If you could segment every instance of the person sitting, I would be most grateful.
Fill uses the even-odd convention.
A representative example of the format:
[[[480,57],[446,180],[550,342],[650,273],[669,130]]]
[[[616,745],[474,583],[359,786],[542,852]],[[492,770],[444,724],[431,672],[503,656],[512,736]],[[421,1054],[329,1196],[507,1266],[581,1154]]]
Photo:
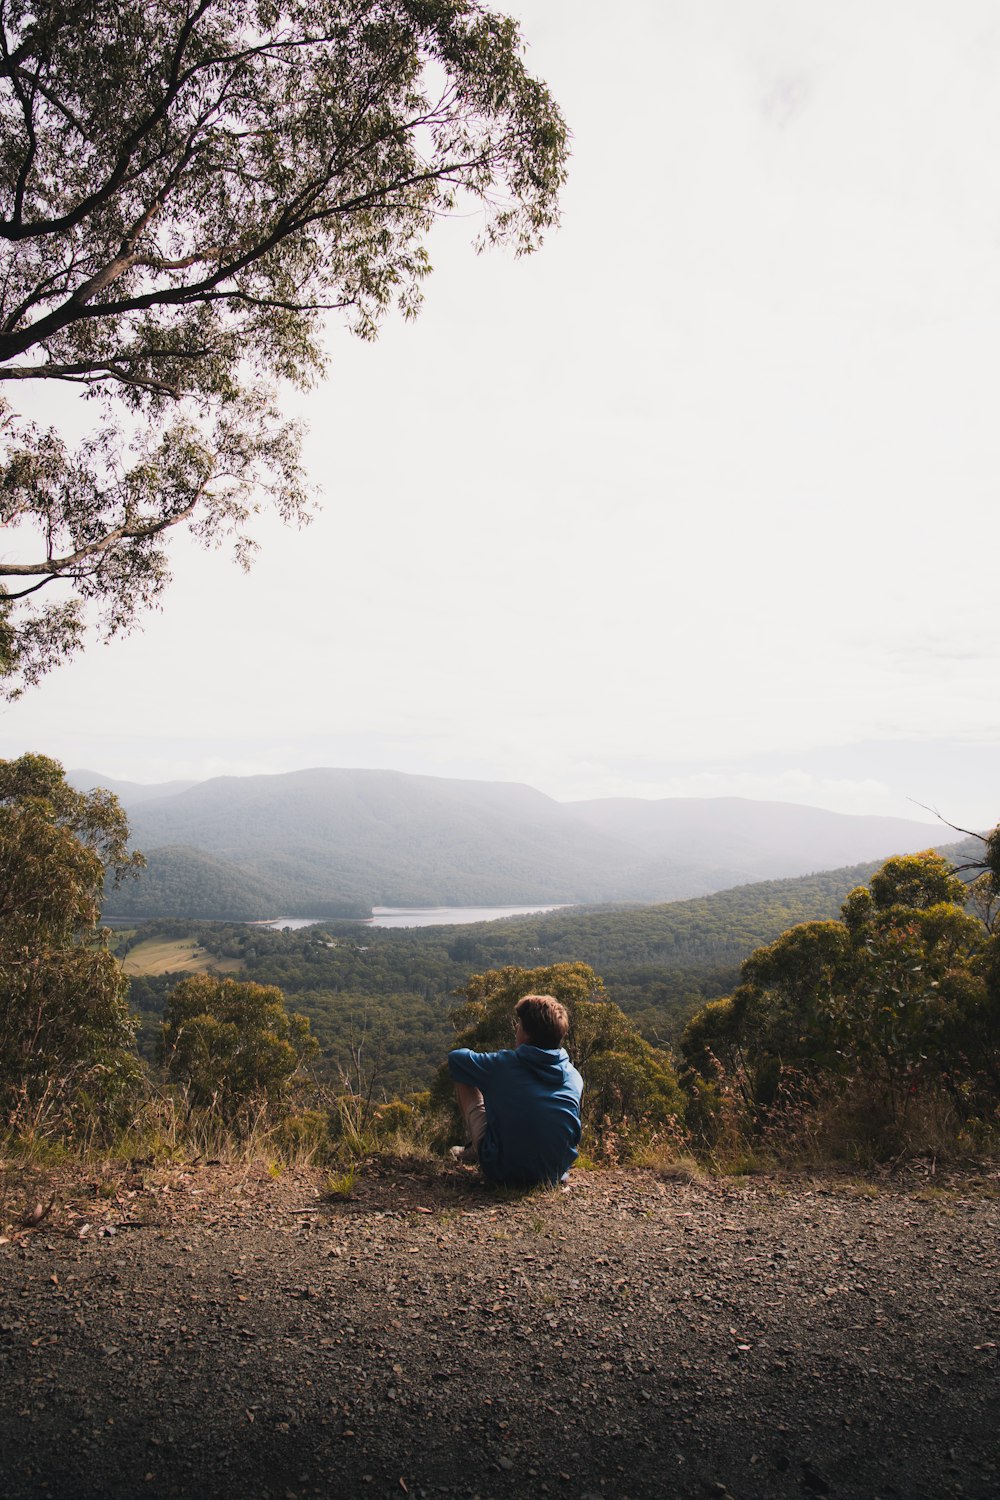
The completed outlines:
[[[562,1181],[577,1157],[581,1131],[580,1104],[584,1082],[562,1046],[570,1029],[566,1007],[550,995],[526,995],[515,1005],[515,1047],[495,1052],[476,1052],[463,1047],[449,1052],[448,1066],[472,1151],[486,1180],[500,1185],[523,1186]]]

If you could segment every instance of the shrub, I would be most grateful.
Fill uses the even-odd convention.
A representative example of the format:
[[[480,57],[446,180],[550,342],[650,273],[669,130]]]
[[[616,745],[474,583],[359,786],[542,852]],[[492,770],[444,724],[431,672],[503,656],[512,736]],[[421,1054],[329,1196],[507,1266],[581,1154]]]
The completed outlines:
[[[684,1103],[670,1057],[644,1040],[619,1007],[607,998],[602,980],[584,963],[563,963],[529,970],[514,965],[472,976],[463,992],[466,1002],[452,1015],[457,1032],[455,1045],[478,1051],[499,1050],[512,1045],[512,1019],[515,1003],[528,993],[551,994],[566,1006],[571,1021],[567,1049],[584,1079],[582,1110],[585,1149],[590,1156],[616,1156],[671,1126],[683,1115]],[[439,1104],[452,1105],[452,1087],[446,1065],[439,1074],[432,1094]]]
[[[292,1087],[304,1061],[319,1050],[304,1016],[287,1012],[283,992],[276,987],[198,974],[182,981],[168,995],[161,1034],[160,1059],[170,1080],[184,1086],[193,1107],[217,1111],[227,1123],[247,1122],[253,1114],[275,1119],[287,1110]]]
[[[274,1133],[274,1143],[286,1160],[323,1159],[329,1151],[331,1143],[329,1117],[324,1111],[309,1109],[288,1115],[277,1124]]]
[[[758,1140],[787,1128],[793,1114],[819,1129],[822,1121],[841,1138],[852,1129],[868,1154],[878,1154],[876,1136],[896,1145],[940,1131],[940,1121],[954,1120],[956,1134],[973,1118],[995,1118],[1000,1097],[1000,986],[997,970],[997,936],[962,908],[968,890],[939,855],[930,852],[888,860],[865,888],[854,890],[843,905],[841,922],[810,922],[791,928],[769,946],[758,949],[742,965],[742,983],[731,996],[704,1007],[689,1023],[680,1041],[686,1070],[681,1079],[691,1101],[689,1119],[708,1145],[733,1128],[735,1108]],[[918,1115],[925,1123],[919,1132],[912,1125]]]
[[[135,1018],[127,1006],[128,981],[97,925],[106,870],[114,869],[119,877],[142,862],[127,852],[128,826],[118,801],[108,792],[79,793],[68,785],[58,762],[27,754],[16,761],[0,761],[0,1128],[26,1133],[107,1134],[130,1113],[144,1071],[134,1051]]]

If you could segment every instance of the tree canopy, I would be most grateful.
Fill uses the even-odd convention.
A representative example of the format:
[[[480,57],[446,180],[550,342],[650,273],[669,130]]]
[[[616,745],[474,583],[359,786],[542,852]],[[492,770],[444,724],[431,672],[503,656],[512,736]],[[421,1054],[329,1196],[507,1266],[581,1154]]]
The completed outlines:
[[[304,1060],[318,1051],[305,1017],[287,1012],[283,994],[279,988],[202,974],[185,979],[172,990],[165,1010],[161,1041],[161,1055],[168,1078],[185,1085],[195,1106],[217,1108],[223,1117],[232,1122],[249,1110],[276,1112],[286,1100],[292,1082]]]
[[[842,908],[842,921],[808,922],[792,927],[771,944],[757,949],[742,965],[742,982],[730,996],[713,1002],[691,1019],[681,1039],[687,1086],[708,1116],[718,1107],[720,1086],[735,1091],[750,1118],[760,1126],[790,1101],[799,1103],[821,1083],[839,1089],[861,1082],[891,1127],[898,1127],[915,1101],[944,1095],[962,1123],[974,1116],[995,1118],[1000,1091],[1000,943],[981,919],[963,910],[969,891],[941,855],[929,852],[889,859],[865,886],[852,891]]]
[[[512,965],[471,976],[461,992],[465,1002],[451,1017],[458,1033],[454,1044],[478,1050],[498,1050],[512,1045],[511,1019],[516,1002],[526,994],[551,994],[565,1005],[571,1021],[567,1049],[585,1079],[582,1114],[587,1151],[615,1157],[626,1142],[634,1145],[672,1128],[683,1112],[684,1103],[669,1056],[642,1038],[619,1007],[608,998],[602,981],[586,963],[561,963],[528,969]],[[436,1080],[435,1093],[442,1104],[451,1098],[451,1086],[445,1066]]]
[[[102,398],[103,418],[75,449],[53,428],[41,430],[5,403],[0,410],[0,521],[14,529],[0,566],[0,676],[14,693],[82,642],[88,602],[108,634],[127,627],[167,580],[164,533],[185,521],[207,542],[234,536],[241,561],[248,556],[247,520],[266,501],[289,520],[306,514],[309,500],[295,428],[281,419],[273,396],[276,381],[308,382],[321,371],[323,317],[339,312],[360,336],[371,337],[390,305],[412,316],[428,269],[426,234],[460,199],[481,205],[479,244],[505,242],[529,252],[555,221],[567,154],[566,125],[545,87],[525,70],[517,24],[469,0],[89,0],[0,0],[0,377],[6,384],[60,381]]]
[[[98,1111],[102,1124],[113,1122],[115,1105],[127,1097],[139,1071],[133,1048],[134,1022],[126,1002],[128,981],[96,928],[106,869],[122,875],[142,861],[127,851],[128,828],[123,811],[110,792],[78,793],[66,784],[60,765],[42,756],[26,755],[15,761],[0,761],[0,1126],[36,1132],[82,1112]]]

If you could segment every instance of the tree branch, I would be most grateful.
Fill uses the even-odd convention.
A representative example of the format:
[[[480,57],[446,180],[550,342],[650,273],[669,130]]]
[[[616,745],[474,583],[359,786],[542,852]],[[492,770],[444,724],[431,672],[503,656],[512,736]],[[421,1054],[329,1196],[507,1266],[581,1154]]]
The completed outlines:
[[[256,263],[284,240],[324,220],[349,216],[376,205],[391,209],[395,197],[427,182],[444,180],[460,182],[462,174],[486,164],[488,157],[482,155],[409,175],[334,205],[325,205],[310,212],[304,211],[309,198],[315,200],[327,180],[315,180],[311,188],[296,196],[300,208],[292,218],[286,205],[274,227],[239,257],[220,266],[213,275],[178,288],[165,288],[113,302],[94,304],[89,300],[120,276],[134,261],[128,256],[118,257],[95,275],[60,306],[22,332],[0,337],[0,364],[18,355],[77,321],[116,318],[128,313],[201,301],[223,283]],[[235,288],[219,294],[224,299],[236,299],[240,290]],[[290,304],[305,311],[309,304]]]
[[[37,151],[37,139],[35,131],[33,115],[34,91],[29,98],[16,71],[10,74],[12,85],[20,104],[27,141],[27,148],[15,184],[12,217],[16,222],[20,222],[27,182]],[[6,36],[4,32],[3,37],[3,47],[6,54]]]
[[[44,234],[60,233],[78,226],[97,208],[105,204],[122,185],[138,147],[157,125],[167,118],[170,107],[179,93],[184,81],[180,65],[197,23],[210,7],[212,0],[200,0],[180,29],[173,53],[170,75],[166,87],[157,104],[126,136],[119,150],[112,170],[101,186],[83,199],[68,213],[57,218],[24,225],[0,219],[0,237],[15,241]],[[80,133],[86,140],[87,132],[80,126]]]
[[[137,524],[126,524],[111,530],[95,541],[60,558],[48,558],[44,563],[20,564],[0,562],[0,577],[37,577],[43,574],[42,583],[21,593],[4,593],[2,598],[13,600],[24,596],[60,576],[86,576],[78,572],[80,565],[89,558],[106,553],[117,542],[125,540],[143,540],[153,537],[182,522],[192,514],[203,497],[205,485],[199,486],[194,496],[183,508],[166,516],[150,517]]]
[[[926,811],[932,812],[944,825],[955,831],[985,842],[986,838],[981,834],[955,825],[943,816],[937,808],[928,806],[912,798],[907,798],[912,802]],[[971,868],[974,866],[964,866],[960,868]]]
[[[18,240],[60,233],[76,227],[111,198],[127,179],[129,165],[142,142],[168,117],[170,108],[184,87],[202,72],[224,68],[230,73],[240,64],[256,57],[277,60],[278,54],[336,41],[335,37],[322,34],[301,37],[277,38],[195,63],[182,71],[181,62],[199,22],[214,0],[201,0],[179,32],[167,85],[155,109],[140,120],[121,145],[114,166],[102,186],[87,196],[68,213],[57,218],[36,221],[26,224],[0,218],[0,239]],[[29,74],[40,91],[68,120],[85,140],[91,137],[84,125],[68,112],[62,102],[46,90],[38,74]]]

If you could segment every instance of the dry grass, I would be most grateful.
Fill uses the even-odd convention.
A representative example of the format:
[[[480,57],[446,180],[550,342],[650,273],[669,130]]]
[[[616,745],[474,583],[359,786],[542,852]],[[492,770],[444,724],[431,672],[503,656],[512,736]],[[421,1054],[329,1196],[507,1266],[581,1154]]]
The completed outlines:
[[[675,1143],[661,1143],[636,1151],[632,1158],[632,1165],[652,1171],[660,1180],[687,1183],[703,1181],[706,1176],[705,1168],[690,1153],[678,1152]]]
[[[123,969],[131,976],[154,976],[174,972],[197,973],[236,973],[242,969],[241,960],[219,960],[214,958],[192,938],[176,939],[149,939],[134,947],[123,960]]]

